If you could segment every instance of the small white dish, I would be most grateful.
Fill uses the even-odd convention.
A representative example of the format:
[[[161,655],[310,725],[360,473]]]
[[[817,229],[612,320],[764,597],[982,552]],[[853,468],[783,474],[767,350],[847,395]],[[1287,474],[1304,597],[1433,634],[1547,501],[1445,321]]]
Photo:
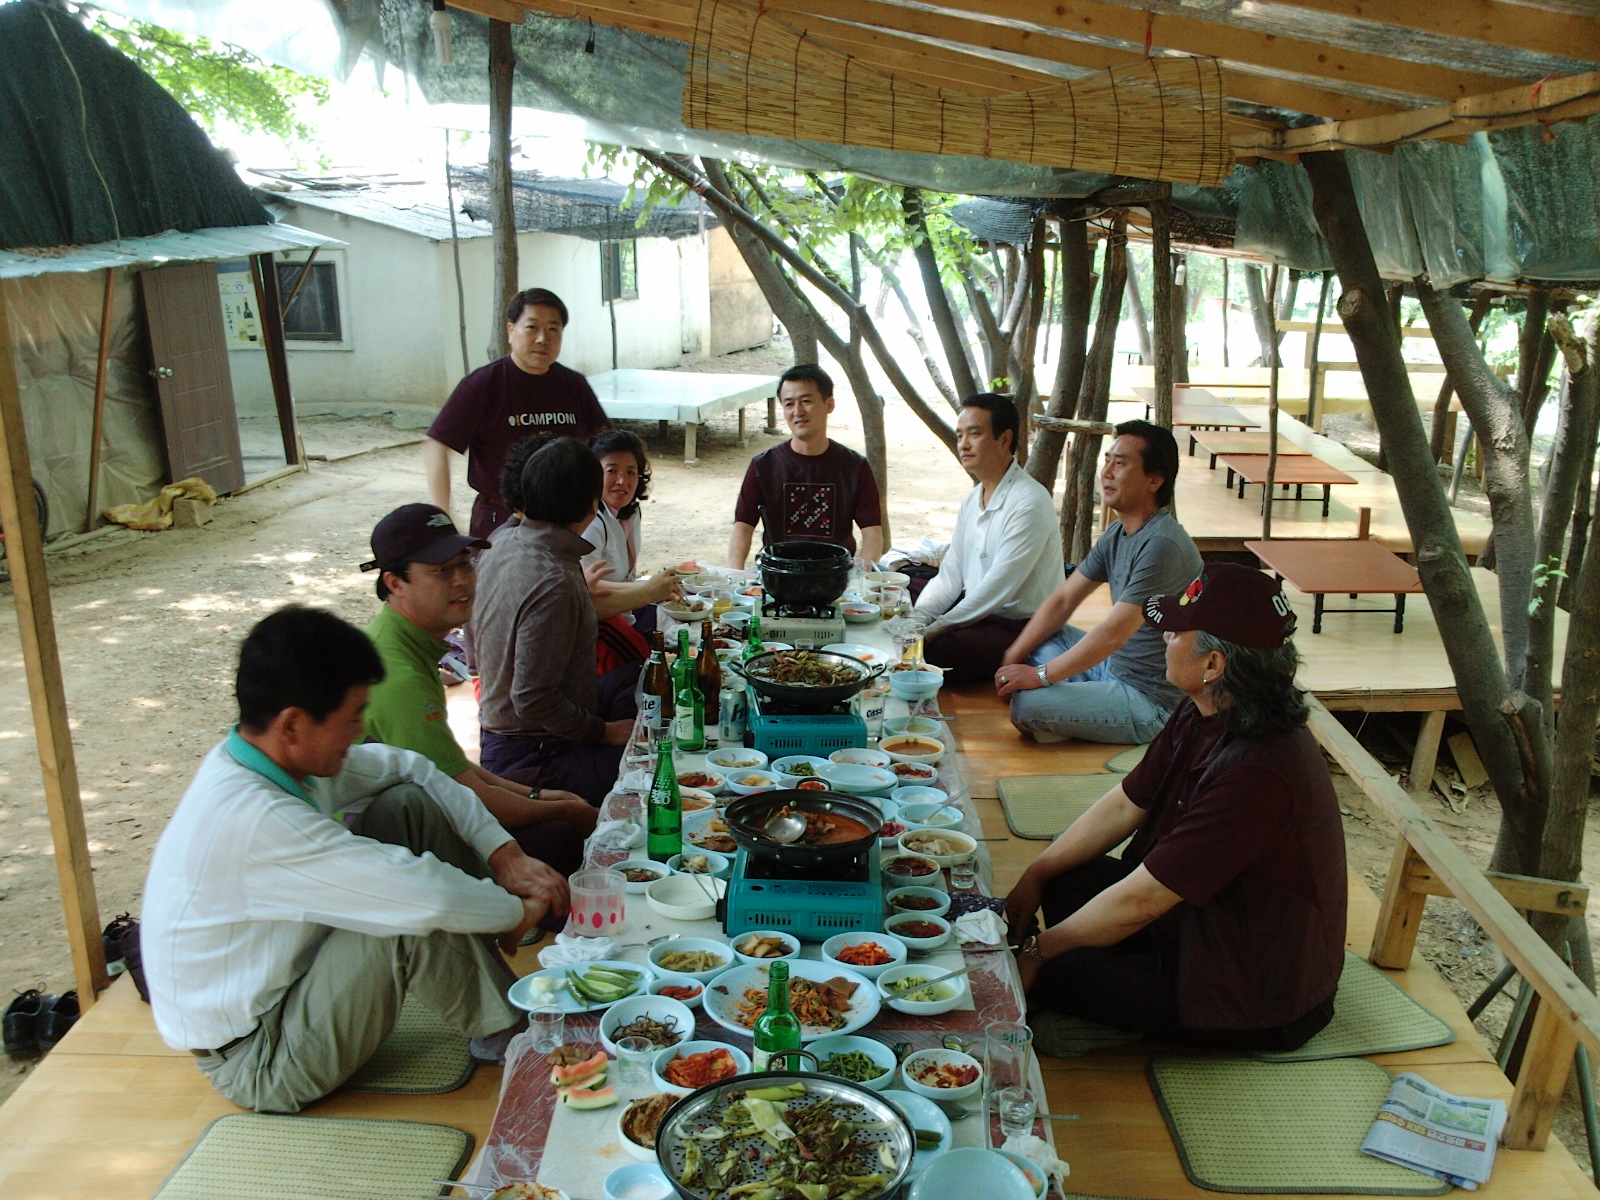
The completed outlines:
[[[876,979],[891,967],[905,962],[907,957],[907,944],[894,934],[855,931],[834,935],[823,942],[821,948],[821,960],[852,969],[870,979]],[[865,965],[841,959],[838,955],[852,947],[872,942],[889,955],[889,961],[873,965]]]
[[[982,1087],[983,1065],[975,1058],[962,1052],[939,1048],[930,1048],[910,1054],[902,1063],[902,1081],[907,1090],[935,1101],[958,1101],[976,1095]],[[945,1072],[958,1072],[965,1076],[973,1076],[968,1083],[944,1085],[931,1082]]]
[[[725,1050],[731,1058],[736,1069],[727,1076],[749,1074],[752,1069],[751,1060],[745,1052],[736,1046],[714,1040],[691,1040],[661,1051],[656,1056],[652,1064],[653,1081],[659,1090],[680,1095],[687,1095],[696,1088],[671,1083],[665,1073],[670,1063],[679,1058],[687,1058],[697,1054]]]
[[[710,938],[680,937],[651,948],[648,956],[651,968],[655,971],[687,976],[704,983],[733,966],[735,961],[732,949],[724,940]],[[693,971],[670,963],[663,963],[662,959],[676,954],[700,952],[714,956],[717,960],[715,964]]]

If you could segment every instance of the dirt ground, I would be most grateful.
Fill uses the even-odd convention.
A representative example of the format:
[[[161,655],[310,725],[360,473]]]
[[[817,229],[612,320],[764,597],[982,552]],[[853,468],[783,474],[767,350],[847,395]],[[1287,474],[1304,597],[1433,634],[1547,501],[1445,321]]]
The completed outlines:
[[[102,921],[137,908],[151,848],[201,756],[226,732],[235,715],[230,686],[238,641],[257,619],[287,602],[315,604],[364,625],[377,608],[370,577],[358,572],[375,521],[399,504],[426,498],[417,446],[395,446],[396,430],[383,422],[317,420],[303,426],[312,469],[225,500],[205,528],[146,534],[114,530],[49,555],[52,597]],[[0,609],[0,754],[0,997],[33,986],[60,992],[73,984],[13,606]],[[682,463],[682,427],[633,423],[649,444],[655,477],[644,518],[645,564],[724,560],[734,495],[750,454],[780,440],[762,431],[764,412],[750,408],[750,444],[740,447],[732,414],[701,428],[697,466]],[[895,545],[948,539],[958,505],[971,481],[905,406],[892,400],[887,407],[891,486],[887,499]],[[1429,904],[1421,951],[1469,1001],[1500,968],[1497,952],[1453,901]],[[1368,817],[1359,793],[1338,773],[1351,863],[1375,891],[1381,890],[1392,846],[1391,833]],[[1437,818],[1479,862],[1486,862],[1500,815],[1492,796],[1482,790],[1455,798],[1456,811],[1435,793],[1427,802]],[[1362,724],[1358,736],[1398,774],[1407,766],[1415,717],[1374,715]],[[776,345],[696,366],[696,370],[775,373],[788,363],[786,346]],[[853,402],[842,394],[831,428],[846,444],[861,445]],[[0,1099],[9,1094],[32,1064],[0,1061]],[[1511,1004],[1501,999],[1478,1023],[1497,1036]],[[1582,1156],[1582,1130],[1569,1111],[1557,1129]],[[1600,823],[1591,815],[1586,862],[1600,862]],[[458,463],[455,509],[464,515],[470,498]]]

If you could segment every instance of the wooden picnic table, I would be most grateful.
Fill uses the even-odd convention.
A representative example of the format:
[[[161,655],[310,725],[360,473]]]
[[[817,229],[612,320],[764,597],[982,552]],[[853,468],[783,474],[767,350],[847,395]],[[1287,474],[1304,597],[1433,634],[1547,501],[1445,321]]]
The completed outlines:
[[[1190,434],[1190,455],[1194,455],[1196,442],[1210,454],[1210,468],[1215,469],[1219,454],[1268,454],[1272,443],[1268,432],[1250,431],[1207,430]],[[1280,457],[1312,455],[1313,451],[1279,434],[1277,438],[1277,451]]]
[[[1406,594],[1424,591],[1417,569],[1373,540],[1359,539],[1290,539],[1246,540],[1244,546],[1281,579],[1314,598],[1313,634],[1320,634],[1324,612],[1394,612],[1393,632],[1402,633]],[[1396,603],[1393,609],[1348,608],[1326,609],[1325,596],[1344,593],[1353,599],[1362,594],[1392,594]]]
[[[1355,485],[1358,480],[1341,470],[1313,456],[1284,456],[1278,461],[1274,482],[1281,487],[1293,486],[1296,490],[1292,496],[1271,496],[1271,500],[1304,500],[1303,488],[1308,485],[1321,485],[1324,489],[1321,501],[1323,519],[1329,516],[1332,485]],[[1265,487],[1269,458],[1267,454],[1224,454],[1217,456],[1228,472],[1226,486],[1232,487],[1237,476],[1237,495],[1242,498],[1246,484],[1263,484],[1262,512],[1269,498]]]
[[[605,414],[612,419],[657,420],[663,428],[669,420],[682,422],[685,428],[684,459],[687,466],[696,462],[698,426],[714,416],[737,410],[739,422],[739,444],[747,444],[745,405],[767,399],[769,432],[775,421],[774,401],[778,382],[775,376],[639,369],[618,369],[587,377]]]

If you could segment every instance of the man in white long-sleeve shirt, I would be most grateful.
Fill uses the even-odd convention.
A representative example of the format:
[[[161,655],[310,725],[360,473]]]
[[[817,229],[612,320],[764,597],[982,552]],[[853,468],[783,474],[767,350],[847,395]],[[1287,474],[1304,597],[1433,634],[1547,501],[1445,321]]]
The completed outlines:
[[[945,682],[956,685],[991,679],[1006,650],[1038,608],[1065,579],[1058,521],[1049,492],[1014,463],[1019,418],[1010,398],[988,393],[967,397],[957,420],[957,448],[962,464],[979,482],[962,502],[952,540],[938,572],[917,598],[916,610],[933,619],[925,631],[927,660],[948,669]]]
[[[142,949],[154,1018],[165,1042],[194,1054],[215,1088],[235,1104],[264,1111],[295,1111],[338,1087],[368,1060],[391,1031],[408,991],[474,1041],[474,1056],[493,1062],[521,1020],[503,995],[513,977],[493,943],[509,948],[549,910],[565,911],[568,893],[562,876],[525,855],[473,794],[416,753],[381,745],[358,745],[367,690],[384,675],[381,662],[363,633],[329,613],[291,606],[262,620],[242,645],[237,680],[240,725],[205,757],[153,854],[143,905]]]

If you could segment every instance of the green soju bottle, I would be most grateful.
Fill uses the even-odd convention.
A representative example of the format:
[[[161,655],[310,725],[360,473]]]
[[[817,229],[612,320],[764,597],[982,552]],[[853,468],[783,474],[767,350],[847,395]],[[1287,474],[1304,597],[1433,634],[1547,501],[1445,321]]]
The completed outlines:
[[[675,709],[675,736],[678,748],[685,752],[696,753],[705,749],[704,723],[704,703],[697,685],[695,656],[691,653],[687,628],[679,630],[679,653],[673,669],[676,688]]]
[[[760,631],[760,612],[753,612],[750,618],[745,645],[741,653],[741,661],[747,661],[756,655],[764,652]]]
[[[801,1026],[790,1007],[788,963],[779,960],[770,965],[767,1007],[753,1026],[754,1049],[751,1061],[755,1072],[763,1072],[773,1068],[773,1057],[778,1056],[778,1070],[789,1064],[784,1054],[801,1048]]]
[[[673,738],[665,735],[659,742],[656,769],[647,799],[647,854],[650,859],[663,862],[682,852],[682,804],[673,756]]]

